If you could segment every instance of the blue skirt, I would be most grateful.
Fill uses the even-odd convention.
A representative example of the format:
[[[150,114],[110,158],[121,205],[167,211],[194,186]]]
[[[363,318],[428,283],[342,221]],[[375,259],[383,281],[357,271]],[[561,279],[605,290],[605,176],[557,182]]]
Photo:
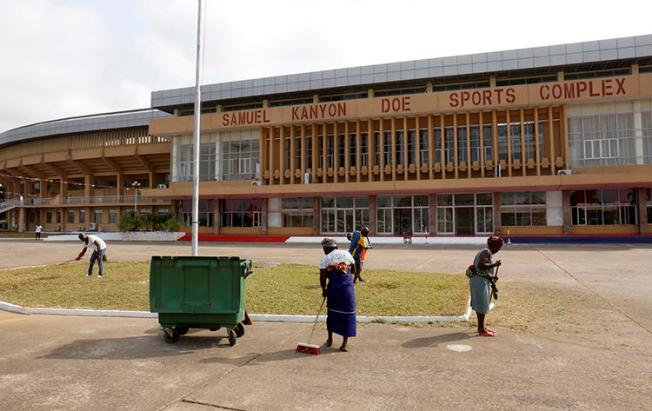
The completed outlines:
[[[355,292],[351,272],[345,273],[335,270],[330,270],[328,274],[329,280],[327,290],[327,296],[328,300],[327,327],[328,331],[346,337],[356,336],[356,319]]]

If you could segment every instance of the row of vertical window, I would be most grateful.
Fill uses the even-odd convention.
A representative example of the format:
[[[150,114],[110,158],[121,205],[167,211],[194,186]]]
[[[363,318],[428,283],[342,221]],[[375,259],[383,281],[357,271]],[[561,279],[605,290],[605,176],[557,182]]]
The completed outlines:
[[[420,128],[418,134],[416,129],[409,129],[405,138],[403,129],[395,131],[395,154],[392,149],[392,131],[383,131],[383,139],[381,148],[381,131],[374,131],[370,137],[368,132],[360,132],[360,166],[369,167],[370,154],[373,158],[373,164],[380,165],[382,155],[382,163],[386,165],[405,165],[416,164],[417,157],[420,164],[429,164],[429,136],[428,129]],[[483,155],[485,160],[496,161],[494,154],[493,128],[491,124],[484,124],[481,133],[479,125],[457,126],[457,159],[455,155],[455,130],[453,126],[444,128],[443,150],[441,128],[434,128],[432,135],[433,159],[435,163],[446,164],[480,162]],[[508,161],[511,153],[511,161],[521,161],[536,160],[536,152],[537,146],[534,121],[521,123],[501,123],[497,125],[498,160]],[[349,153],[346,153],[345,134],[341,133],[336,140],[333,134],[327,135],[326,148],[326,167],[333,168],[336,160],[339,167],[345,167],[347,154],[350,167],[357,167],[356,133],[349,133]],[[302,151],[305,153],[305,168],[313,168],[312,150],[313,139],[311,134],[304,136],[305,151],[301,148],[301,137],[295,137],[294,152],[294,162],[296,168],[301,166]],[[540,121],[538,125],[538,145],[540,159],[545,156],[544,138],[547,121]],[[317,163],[319,168],[324,168],[324,146],[323,135],[317,135]],[[286,138],[284,142],[284,169],[290,169],[290,140]],[[373,144],[374,152],[370,153],[369,149]]]

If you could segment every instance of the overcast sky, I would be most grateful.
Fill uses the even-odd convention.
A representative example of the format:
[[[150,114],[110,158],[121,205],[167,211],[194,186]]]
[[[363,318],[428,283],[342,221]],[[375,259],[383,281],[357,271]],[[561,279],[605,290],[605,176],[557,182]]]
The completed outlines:
[[[652,33],[652,1],[498,1],[333,0],[323,1],[300,0],[236,1],[206,0],[206,28],[203,84],[343,67],[619,37]],[[0,131],[36,122],[70,116],[148,107],[151,91],[193,85],[197,5],[195,0],[0,0]]]

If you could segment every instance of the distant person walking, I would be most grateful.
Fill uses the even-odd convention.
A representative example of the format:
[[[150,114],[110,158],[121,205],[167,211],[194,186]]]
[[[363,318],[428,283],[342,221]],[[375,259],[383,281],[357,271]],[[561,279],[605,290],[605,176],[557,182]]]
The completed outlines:
[[[367,250],[371,248],[371,246],[368,238],[369,232],[368,227],[364,227],[360,230],[354,232],[351,236],[350,241],[349,252],[353,257],[355,262],[353,271],[354,275],[353,283],[354,283],[358,280],[362,282],[364,281],[361,276],[364,269],[364,261],[366,257]]]
[[[98,274],[98,278],[103,278],[104,270],[103,262],[106,261],[106,254],[107,246],[106,242],[96,235],[88,235],[80,233],[78,237],[84,245],[76,260],[80,260],[86,252],[89,246],[94,247],[94,250],[91,256],[87,276],[92,278],[93,268],[96,260],[97,261],[99,270]]]
[[[484,248],[477,252],[473,265],[469,268],[471,272],[470,279],[471,308],[476,312],[478,325],[478,332],[480,336],[491,337],[496,336],[495,332],[485,327],[485,317],[490,308],[491,292],[492,294],[490,277],[496,278],[494,268],[501,266],[501,261],[497,259],[494,263],[493,256],[500,251],[503,245],[503,240],[497,235],[491,235],[487,241],[487,248]]]
[[[327,298],[327,322],[328,338],[325,345],[331,348],[333,341],[333,333],[341,335],[343,340],[340,350],[346,353],[348,338],[356,335],[356,315],[355,292],[352,279],[351,270],[354,260],[348,251],[338,250],[335,240],[326,237],[321,243],[325,255],[320,262],[320,282],[323,297]]]
[[[35,228],[35,239],[37,240],[41,240],[42,226],[39,224],[37,224]]]

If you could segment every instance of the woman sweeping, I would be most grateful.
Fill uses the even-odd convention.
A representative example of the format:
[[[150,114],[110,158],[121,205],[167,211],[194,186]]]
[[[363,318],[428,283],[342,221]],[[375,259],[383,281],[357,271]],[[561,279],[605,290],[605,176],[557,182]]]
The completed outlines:
[[[333,341],[333,333],[343,336],[343,342],[339,349],[344,352],[348,351],[347,346],[348,338],[356,335],[356,318],[355,295],[351,267],[355,262],[349,251],[337,250],[337,243],[333,239],[327,238],[322,241],[322,245],[325,256],[320,262],[320,282],[323,297],[327,298],[327,322],[328,338],[325,345],[331,348]]]
[[[496,336],[495,332],[485,327],[485,317],[489,310],[490,304],[491,288],[491,284],[487,277],[494,276],[494,268],[501,266],[501,260],[493,261],[493,255],[499,252],[503,245],[503,241],[498,235],[491,235],[487,241],[487,248],[484,248],[476,254],[473,265],[474,267],[473,274],[470,278],[471,308],[476,312],[478,325],[478,332],[480,336],[491,337]]]

